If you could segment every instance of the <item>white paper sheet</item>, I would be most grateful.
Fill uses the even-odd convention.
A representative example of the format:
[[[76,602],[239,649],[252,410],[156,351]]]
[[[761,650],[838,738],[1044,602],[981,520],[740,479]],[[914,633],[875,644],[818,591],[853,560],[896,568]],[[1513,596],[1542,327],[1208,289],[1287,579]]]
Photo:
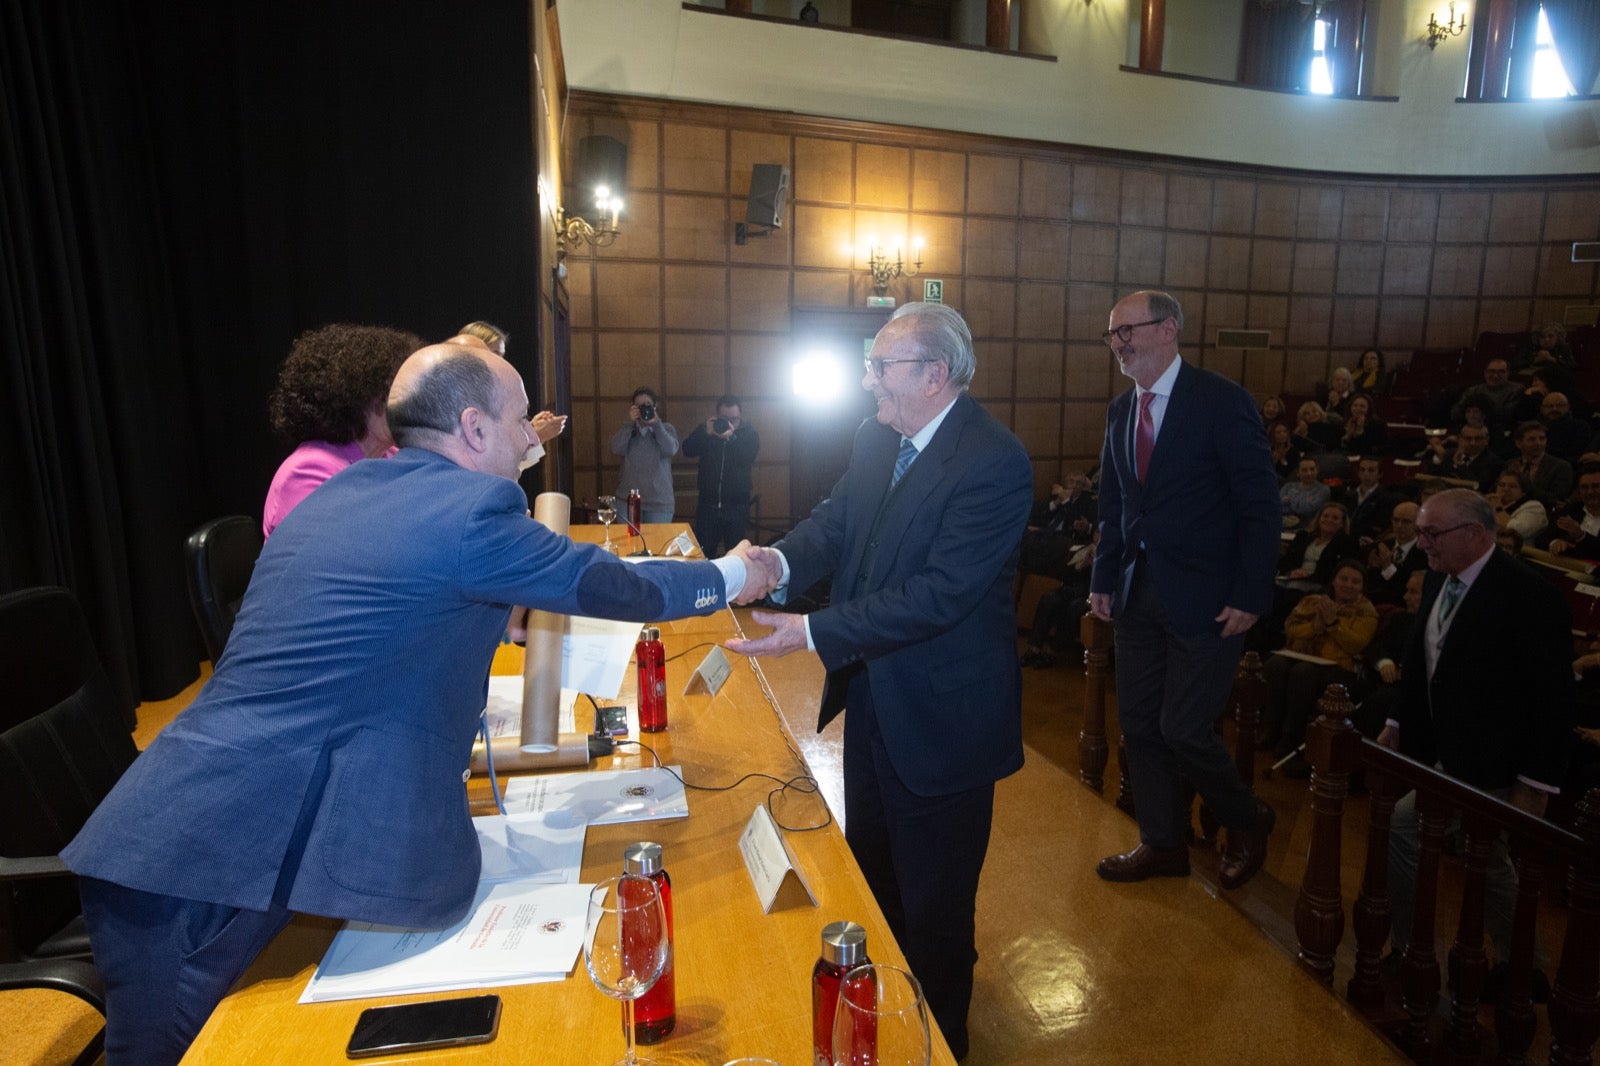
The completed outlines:
[[[480,884],[470,916],[447,930],[416,931],[350,921],[337,935],[301,997],[301,1003],[561,980],[570,972],[581,950],[590,885]]]
[[[606,700],[615,699],[620,691],[635,645],[639,639],[641,624],[637,622],[621,622],[583,617],[569,617],[563,641],[562,686]]]
[[[493,675],[489,680],[486,710],[491,737],[520,737],[522,700],[525,680],[521,675]],[[574,707],[579,693],[575,690],[563,688],[560,696],[559,731],[565,733],[577,732]],[[582,732],[589,732],[593,726],[586,719]]]
[[[547,825],[564,826],[584,824],[600,825],[688,817],[687,795],[681,782],[664,768],[525,775],[509,780],[504,797],[507,813],[530,813],[544,815]],[[681,774],[681,766],[672,768]]]
[[[532,883],[575,883],[579,879],[586,826],[553,826],[542,815],[528,814],[478,816],[473,819],[478,836],[482,857],[481,882],[517,880]]]

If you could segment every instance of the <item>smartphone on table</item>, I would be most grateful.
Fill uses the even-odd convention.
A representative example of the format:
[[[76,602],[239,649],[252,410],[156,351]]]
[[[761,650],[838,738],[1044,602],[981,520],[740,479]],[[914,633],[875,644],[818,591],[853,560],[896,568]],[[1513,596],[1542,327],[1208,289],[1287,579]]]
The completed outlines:
[[[346,1050],[347,1058],[358,1058],[490,1042],[496,1037],[501,1009],[500,996],[490,995],[369,1008],[360,1015]]]

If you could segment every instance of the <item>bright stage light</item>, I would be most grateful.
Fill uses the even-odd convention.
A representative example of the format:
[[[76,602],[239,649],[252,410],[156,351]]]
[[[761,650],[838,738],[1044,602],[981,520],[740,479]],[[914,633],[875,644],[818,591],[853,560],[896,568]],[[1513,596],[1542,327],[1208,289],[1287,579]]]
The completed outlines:
[[[841,361],[833,352],[814,352],[803,356],[794,363],[792,370],[793,395],[804,402],[821,405],[834,403],[842,396],[847,385],[847,376]]]

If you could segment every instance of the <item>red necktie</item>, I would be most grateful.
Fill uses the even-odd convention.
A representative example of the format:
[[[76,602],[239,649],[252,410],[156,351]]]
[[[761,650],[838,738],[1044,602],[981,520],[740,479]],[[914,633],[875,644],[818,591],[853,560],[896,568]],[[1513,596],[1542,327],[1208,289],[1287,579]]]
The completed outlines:
[[[1156,394],[1151,391],[1146,391],[1139,397],[1140,407],[1136,431],[1135,446],[1136,469],[1138,478],[1141,483],[1145,480],[1155,441],[1155,433],[1151,407]]]

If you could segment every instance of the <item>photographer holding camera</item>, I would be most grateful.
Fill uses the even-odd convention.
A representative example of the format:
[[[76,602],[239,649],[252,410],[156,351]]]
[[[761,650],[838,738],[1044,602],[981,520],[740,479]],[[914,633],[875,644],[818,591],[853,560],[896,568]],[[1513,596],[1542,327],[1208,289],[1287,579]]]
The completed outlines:
[[[708,558],[715,557],[744,539],[748,525],[748,512],[752,489],[752,466],[759,449],[759,439],[755,430],[742,422],[740,399],[733,395],[723,395],[717,402],[715,417],[696,427],[683,444],[684,455],[699,459],[698,478],[699,496],[694,524],[695,534]]]
[[[679,435],[672,425],[661,420],[656,395],[649,387],[640,387],[633,393],[627,422],[612,436],[610,444],[612,453],[623,457],[617,495],[624,500],[631,489],[638,489],[642,498],[642,521],[649,523],[669,523],[674,516],[675,500],[670,461],[679,449]]]

